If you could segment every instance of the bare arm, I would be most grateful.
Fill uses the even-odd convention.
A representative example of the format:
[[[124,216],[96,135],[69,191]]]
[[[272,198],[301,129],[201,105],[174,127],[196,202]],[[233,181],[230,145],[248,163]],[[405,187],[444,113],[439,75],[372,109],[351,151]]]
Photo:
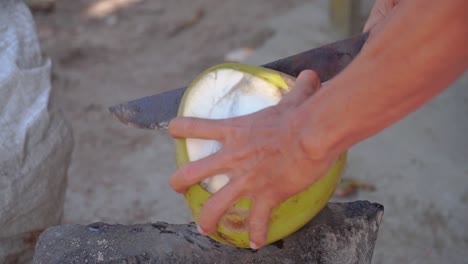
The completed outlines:
[[[403,1],[386,17],[384,22],[378,25],[378,32],[373,34],[362,52],[348,68],[302,105],[296,122],[303,136],[304,144],[316,148],[318,143],[323,145],[319,148],[321,153],[340,153],[360,141],[374,134],[397,121],[418,108],[444,89],[468,68],[468,17],[466,13],[468,2],[463,0],[455,1],[413,0]]]

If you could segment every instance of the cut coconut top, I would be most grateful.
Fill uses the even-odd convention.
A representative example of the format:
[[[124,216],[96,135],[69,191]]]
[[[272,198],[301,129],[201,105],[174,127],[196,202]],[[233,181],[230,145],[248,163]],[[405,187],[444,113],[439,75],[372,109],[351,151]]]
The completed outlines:
[[[184,99],[183,116],[213,119],[221,119],[246,115],[276,104],[280,101],[284,92],[277,86],[256,75],[235,69],[227,68],[219,68],[209,72],[194,81]],[[191,139],[186,139],[186,145],[188,157],[190,161],[194,161],[203,158],[216,152],[221,148],[221,143],[213,140]],[[211,193],[214,193],[228,183],[229,179],[226,175],[217,175],[204,180],[200,185]]]

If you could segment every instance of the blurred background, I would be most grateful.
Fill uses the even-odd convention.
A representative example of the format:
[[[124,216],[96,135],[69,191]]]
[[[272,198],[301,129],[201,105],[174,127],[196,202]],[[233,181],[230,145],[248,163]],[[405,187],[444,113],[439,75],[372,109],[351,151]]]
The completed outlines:
[[[140,130],[124,126],[110,115],[107,108],[113,104],[185,86],[198,74],[210,66],[229,60],[253,64],[261,64],[328,43],[360,32],[374,1],[272,0],[59,0],[28,0],[33,11],[44,54],[53,60],[53,76],[54,95],[73,129],[75,144],[66,198],[64,222],[84,224],[98,221],[124,224],[163,221],[174,223],[188,223],[191,219],[182,197],[171,190],[167,179],[175,170],[175,164],[172,138],[164,131]],[[468,77],[466,73],[457,83],[417,112],[376,136],[351,149],[345,183],[333,199],[340,201],[364,199],[383,204],[386,211],[374,253],[374,263],[466,263],[468,243],[468,143],[465,136],[468,126],[468,89]]]

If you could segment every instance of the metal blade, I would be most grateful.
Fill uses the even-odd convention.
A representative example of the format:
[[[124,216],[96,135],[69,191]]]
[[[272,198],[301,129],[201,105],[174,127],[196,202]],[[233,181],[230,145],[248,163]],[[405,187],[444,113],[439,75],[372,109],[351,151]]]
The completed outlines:
[[[185,86],[177,89],[150,96],[125,103],[116,105],[109,108],[110,112],[119,120],[123,123],[130,126],[138,128],[155,129],[167,129],[167,126],[170,120],[177,116],[179,105],[186,88]]]
[[[317,72],[322,82],[329,80],[345,68],[354,58],[359,53],[369,34],[365,33],[360,35],[307,51],[282,59],[261,66],[272,69],[297,77],[300,72],[307,69],[311,69]],[[142,98],[110,107],[109,110],[114,116],[124,124],[139,128],[154,129],[167,129],[168,122],[176,117],[181,99],[187,87],[181,88]]]

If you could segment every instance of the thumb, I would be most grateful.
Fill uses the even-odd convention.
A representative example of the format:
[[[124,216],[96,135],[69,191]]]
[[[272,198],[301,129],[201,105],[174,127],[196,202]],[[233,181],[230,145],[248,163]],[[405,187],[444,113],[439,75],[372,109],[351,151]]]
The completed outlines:
[[[283,97],[279,104],[282,105],[293,106],[297,106],[301,104],[311,96],[319,89],[321,85],[320,80],[318,75],[315,71],[309,70],[303,70],[299,75],[296,80],[296,82],[292,90]]]

